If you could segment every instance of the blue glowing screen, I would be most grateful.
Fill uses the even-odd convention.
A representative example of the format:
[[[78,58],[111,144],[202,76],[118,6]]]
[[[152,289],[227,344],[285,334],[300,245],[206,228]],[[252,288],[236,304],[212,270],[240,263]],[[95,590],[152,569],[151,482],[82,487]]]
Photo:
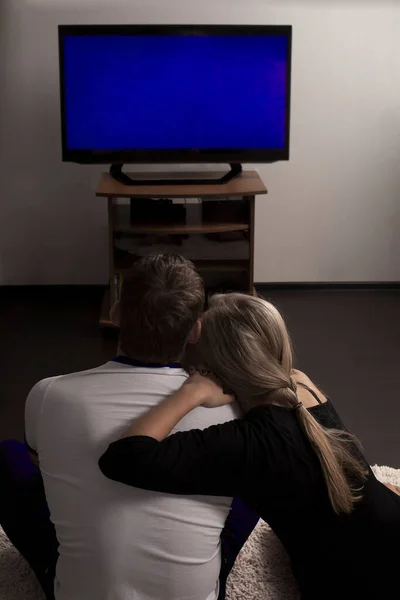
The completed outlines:
[[[69,150],[196,149],[284,149],[287,140],[288,80],[289,43],[286,35],[66,35],[63,39],[64,102],[66,130],[66,145]]]

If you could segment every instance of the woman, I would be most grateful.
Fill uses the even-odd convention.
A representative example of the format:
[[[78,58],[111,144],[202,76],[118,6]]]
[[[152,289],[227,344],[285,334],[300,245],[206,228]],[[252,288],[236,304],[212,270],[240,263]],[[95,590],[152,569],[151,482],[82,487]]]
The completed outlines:
[[[292,370],[292,354],[290,340],[282,317],[272,305],[261,299],[237,294],[214,296],[202,322],[201,353],[206,359],[206,369],[215,375],[225,391],[230,390],[243,408],[244,418],[203,430],[196,430],[168,435],[177,423],[196,406],[213,406],[232,401],[233,396],[223,392],[212,379],[196,374],[175,394],[134,422],[121,440],[114,442],[100,460],[100,469],[110,478],[136,487],[179,494],[204,494],[239,497],[273,528],[288,552],[303,599],[383,598],[398,591],[396,565],[400,556],[400,497],[377,481],[364,458],[355,439],[347,433],[332,404],[303,373]]]

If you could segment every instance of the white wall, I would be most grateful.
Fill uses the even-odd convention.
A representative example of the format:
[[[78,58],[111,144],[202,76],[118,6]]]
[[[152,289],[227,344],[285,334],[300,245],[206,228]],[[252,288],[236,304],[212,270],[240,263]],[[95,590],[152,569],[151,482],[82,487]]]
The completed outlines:
[[[107,276],[106,202],[93,194],[100,168],[61,163],[58,82],[57,25],[63,23],[277,23],[294,25],[292,140],[292,161],[259,168],[271,195],[258,199],[256,217],[256,281],[399,281],[400,277],[400,11],[397,0],[356,1],[321,0],[317,1],[217,0],[35,0],[0,0],[0,284],[33,284],[106,283]]]

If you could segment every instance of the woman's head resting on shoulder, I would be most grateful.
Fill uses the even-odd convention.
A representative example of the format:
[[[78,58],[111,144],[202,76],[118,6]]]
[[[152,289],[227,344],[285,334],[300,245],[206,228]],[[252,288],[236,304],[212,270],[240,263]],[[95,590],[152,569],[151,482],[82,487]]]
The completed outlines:
[[[222,383],[224,388],[232,390],[245,411],[259,404],[267,402],[293,407],[297,404],[296,385],[292,377],[292,351],[290,338],[281,314],[272,304],[260,298],[237,293],[216,295],[211,298],[208,311],[204,315],[202,321],[202,333],[200,341],[201,353],[208,369],[216,374]]]

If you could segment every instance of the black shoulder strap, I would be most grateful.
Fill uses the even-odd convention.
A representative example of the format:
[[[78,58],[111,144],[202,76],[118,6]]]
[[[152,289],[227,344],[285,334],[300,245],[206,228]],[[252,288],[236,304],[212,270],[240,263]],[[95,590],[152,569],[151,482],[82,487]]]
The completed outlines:
[[[314,390],[313,390],[308,386],[305,384],[301,382],[297,382],[297,385],[302,387],[311,393],[312,396],[316,399],[319,404],[323,404],[322,402]]]

